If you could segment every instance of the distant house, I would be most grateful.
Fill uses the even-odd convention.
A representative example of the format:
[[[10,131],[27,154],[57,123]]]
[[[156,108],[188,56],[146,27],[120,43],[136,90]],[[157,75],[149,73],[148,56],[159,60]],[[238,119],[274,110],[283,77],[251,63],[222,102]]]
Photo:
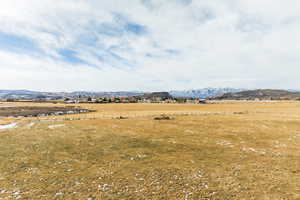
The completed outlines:
[[[196,104],[197,102],[197,100],[191,99],[186,99],[185,103],[192,104]]]
[[[174,99],[169,98],[169,99],[164,100],[164,103],[174,103],[178,102]]]
[[[144,98],[139,100],[138,99],[138,103],[151,103],[151,100],[149,99]]]
[[[206,100],[204,99],[186,99],[185,103],[186,101],[186,103],[195,104],[206,104]]]

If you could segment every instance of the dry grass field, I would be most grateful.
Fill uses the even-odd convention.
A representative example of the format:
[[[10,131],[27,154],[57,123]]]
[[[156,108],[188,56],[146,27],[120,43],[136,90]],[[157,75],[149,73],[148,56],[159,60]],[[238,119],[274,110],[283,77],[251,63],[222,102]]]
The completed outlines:
[[[300,199],[300,102],[227,102],[203,105],[163,104],[82,104],[81,107],[97,111],[91,113],[38,118],[0,118],[1,125],[17,122],[17,127],[9,129],[0,129],[0,199],[28,199],[107,200],[161,200],[171,200],[212,199],[216,200],[249,199],[275,200],[280,199]],[[0,106],[65,106],[59,104],[3,103]],[[163,114],[173,116],[174,120],[153,120],[154,117]]]

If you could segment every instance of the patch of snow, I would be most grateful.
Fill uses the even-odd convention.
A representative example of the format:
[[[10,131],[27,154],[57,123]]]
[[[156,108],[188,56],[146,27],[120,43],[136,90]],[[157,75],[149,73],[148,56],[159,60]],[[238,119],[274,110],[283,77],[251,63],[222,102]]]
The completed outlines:
[[[110,186],[109,184],[105,184],[101,185],[98,185],[98,189],[103,192],[105,192],[109,190]]]
[[[253,152],[258,153],[262,155],[265,155],[266,153],[266,151],[264,150],[258,150],[254,148],[249,148],[243,147],[242,150],[248,152]]]
[[[53,125],[49,125],[48,128],[53,129],[61,127],[64,127],[66,125],[64,124],[57,124]]]
[[[62,196],[63,194],[63,192],[58,192],[54,195],[57,197],[58,196]]]
[[[27,127],[28,128],[30,128],[35,125],[35,122],[32,122],[28,124]]]
[[[0,106],[0,108],[15,108],[17,106]]]
[[[0,125],[0,130],[9,129],[15,128],[17,125],[17,123],[13,123],[5,125]]]
[[[2,194],[6,193],[6,190],[0,190],[0,194]]]
[[[215,143],[218,145],[230,147],[234,147],[234,145],[230,142],[226,141],[223,141]]]

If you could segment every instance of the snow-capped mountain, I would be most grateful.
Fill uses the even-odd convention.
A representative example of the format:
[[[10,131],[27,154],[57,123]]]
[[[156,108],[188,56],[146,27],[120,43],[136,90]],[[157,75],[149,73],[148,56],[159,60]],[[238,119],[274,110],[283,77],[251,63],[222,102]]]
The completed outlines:
[[[170,94],[174,97],[179,97],[196,98],[206,98],[218,96],[227,93],[233,93],[243,91],[247,89],[235,88],[201,88],[203,89],[189,90],[181,90],[170,91]]]
[[[44,99],[61,99],[65,97],[76,97],[80,96],[85,97],[89,96],[94,97],[114,97],[119,96],[117,97],[123,96],[121,97],[142,96],[148,92],[136,91],[110,92],[90,92],[86,91],[68,92],[43,92],[23,90],[0,90],[0,99]],[[227,93],[233,93],[243,91],[247,89],[227,88],[202,88],[204,89],[190,90],[178,90],[170,91],[169,94],[173,97],[199,98],[206,98],[218,96]]]

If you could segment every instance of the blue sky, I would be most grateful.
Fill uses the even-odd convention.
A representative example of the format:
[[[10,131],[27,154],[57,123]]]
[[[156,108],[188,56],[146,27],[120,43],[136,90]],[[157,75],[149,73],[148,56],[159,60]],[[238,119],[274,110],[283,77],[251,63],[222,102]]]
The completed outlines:
[[[2,89],[25,89],[49,91],[91,90],[98,91],[143,90],[151,91],[181,89],[193,89],[205,87],[273,88],[284,88],[299,89],[299,60],[300,4],[292,0],[281,1],[261,0],[212,0],[208,1],[198,0],[102,0],[68,0],[60,1],[46,0],[5,0],[1,3],[0,14],[0,71],[1,77],[0,82]]]

